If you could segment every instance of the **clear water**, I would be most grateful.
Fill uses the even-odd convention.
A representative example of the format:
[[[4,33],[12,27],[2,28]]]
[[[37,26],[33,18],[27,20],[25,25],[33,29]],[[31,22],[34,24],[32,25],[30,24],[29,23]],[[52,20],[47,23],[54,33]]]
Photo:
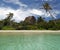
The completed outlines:
[[[21,34],[23,35],[0,35],[0,50],[60,50],[60,34],[37,34],[33,35],[35,34],[31,35],[25,35]]]

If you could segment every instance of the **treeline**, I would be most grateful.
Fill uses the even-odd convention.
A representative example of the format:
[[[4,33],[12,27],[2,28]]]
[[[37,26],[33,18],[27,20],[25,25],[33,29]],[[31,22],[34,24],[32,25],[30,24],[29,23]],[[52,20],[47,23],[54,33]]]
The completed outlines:
[[[0,30],[60,30],[60,19],[52,20],[48,21],[48,22],[44,20],[45,19],[41,17],[37,17],[37,20],[34,16],[30,16],[26,17],[24,21],[20,21],[19,23],[15,22],[13,21],[15,20],[11,20],[13,17],[13,13],[9,13],[7,17],[5,19],[1,20],[0,21]]]

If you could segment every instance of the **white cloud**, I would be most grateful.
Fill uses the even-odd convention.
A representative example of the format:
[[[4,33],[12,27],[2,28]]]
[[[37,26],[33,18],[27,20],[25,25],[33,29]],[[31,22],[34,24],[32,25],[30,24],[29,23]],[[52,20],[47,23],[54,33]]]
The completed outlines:
[[[0,7],[0,20],[5,18],[6,17],[8,16],[6,14],[10,13],[8,12],[14,13],[13,20],[14,18],[16,22],[18,22],[25,19],[26,17],[34,15],[38,15],[44,17],[50,17],[50,14],[45,12],[44,10],[32,9],[27,9],[26,11],[22,9],[19,9],[15,10],[11,8],[7,7],[9,8],[5,7]],[[59,13],[60,15],[59,11],[55,10],[55,13],[57,14],[53,14],[55,18]],[[53,13],[53,12],[52,11],[52,13]]]
[[[32,9],[31,13],[34,14],[39,15],[40,16],[45,14],[41,11],[36,9]]]
[[[23,7],[27,7],[27,5],[23,3],[18,0],[2,0],[7,3],[11,3],[16,4],[22,7],[23,5]]]
[[[38,15],[44,17],[51,17],[49,12],[44,11],[46,10],[39,9],[41,10],[36,9],[32,9],[32,11],[29,11],[33,14]],[[50,14],[52,14],[55,19],[57,15],[60,14],[60,11],[54,10],[50,12],[52,13]]]
[[[42,16],[47,17],[51,16],[50,15],[49,13],[45,13],[47,12],[41,9],[39,11],[38,9],[34,9],[30,12],[33,14],[38,15],[44,17]]]
[[[16,19],[14,20],[18,22],[25,19],[26,17],[31,16],[33,15],[28,11],[30,10],[25,11],[20,9],[16,10],[9,8],[2,8],[4,7],[0,8],[0,20],[5,18],[6,17],[8,16],[6,14],[10,13],[8,12],[14,13],[13,19]]]

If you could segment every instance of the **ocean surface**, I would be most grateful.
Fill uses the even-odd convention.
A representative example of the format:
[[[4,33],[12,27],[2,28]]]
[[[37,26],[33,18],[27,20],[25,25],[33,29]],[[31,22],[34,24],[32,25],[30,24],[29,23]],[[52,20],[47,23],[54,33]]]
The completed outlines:
[[[31,35],[25,35],[21,33],[21,34],[14,33],[16,34],[15,35],[11,35],[7,34],[9,35],[2,34],[4,35],[0,35],[0,50],[60,50],[60,34],[55,33],[57,34],[49,34],[51,33],[47,34],[42,33],[40,34],[32,34],[31,32]]]

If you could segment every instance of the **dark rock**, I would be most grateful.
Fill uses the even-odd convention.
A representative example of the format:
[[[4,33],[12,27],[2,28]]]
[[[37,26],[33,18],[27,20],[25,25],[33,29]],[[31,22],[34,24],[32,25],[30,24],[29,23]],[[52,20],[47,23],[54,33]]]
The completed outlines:
[[[37,21],[36,20],[34,16],[29,16],[25,18],[24,22],[26,22],[28,24],[33,24]]]

